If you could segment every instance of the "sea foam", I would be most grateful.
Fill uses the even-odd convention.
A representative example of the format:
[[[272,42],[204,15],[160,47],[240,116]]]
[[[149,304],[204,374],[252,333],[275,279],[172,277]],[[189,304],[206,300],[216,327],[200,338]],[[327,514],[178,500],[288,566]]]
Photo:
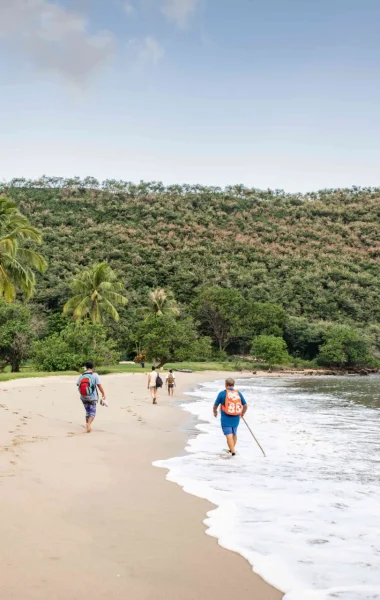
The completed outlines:
[[[167,479],[177,483],[187,492],[208,500],[217,507],[208,512],[205,522],[208,534],[216,538],[221,546],[240,553],[265,580],[285,593],[285,600],[380,600],[380,477],[379,379],[361,379],[327,378],[292,380],[266,378],[238,381],[238,387],[245,394],[249,407],[247,420],[266,451],[267,458],[263,457],[243,422],[239,429],[238,455],[230,460],[222,451],[225,445],[219,421],[212,416],[212,404],[223,382],[208,383],[189,395],[192,401],[182,407],[200,420],[196,426],[198,434],[187,442],[187,455],[153,463],[168,470]],[[376,392],[379,403],[363,401],[369,397],[373,399]]]

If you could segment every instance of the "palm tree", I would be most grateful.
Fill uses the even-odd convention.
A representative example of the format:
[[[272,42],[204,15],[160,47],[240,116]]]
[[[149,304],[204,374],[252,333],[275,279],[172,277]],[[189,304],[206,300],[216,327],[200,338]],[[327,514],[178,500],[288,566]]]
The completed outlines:
[[[172,293],[170,291],[166,292],[163,288],[159,288],[152,291],[148,293],[148,306],[145,311],[148,315],[153,313],[159,316],[166,314],[166,315],[179,316],[180,311]]]
[[[4,197],[0,197],[0,297],[9,303],[14,301],[18,288],[27,300],[33,295],[35,287],[35,276],[34,271],[45,272],[47,265],[45,259],[35,251],[23,246],[24,242],[30,241],[40,243],[43,237],[38,229],[31,226],[27,218],[20,212],[15,203]]]
[[[103,262],[87,268],[75,276],[71,283],[71,290],[74,295],[65,305],[63,310],[64,314],[73,314],[73,319],[76,320],[89,317],[93,323],[99,324],[103,322],[104,313],[116,321],[119,321],[119,315],[115,307],[117,305],[125,305],[129,302],[120,292],[124,292],[124,285],[119,280],[118,276],[107,263]]]

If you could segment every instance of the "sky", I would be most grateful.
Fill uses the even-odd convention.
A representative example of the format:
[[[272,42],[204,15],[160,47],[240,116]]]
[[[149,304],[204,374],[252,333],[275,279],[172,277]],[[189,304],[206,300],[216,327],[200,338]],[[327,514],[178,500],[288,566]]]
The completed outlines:
[[[43,175],[70,177],[75,176],[134,181],[156,181],[224,186],[242,183],[248,187],[282,189],[291,192],[306,192],[324,188],[380,185],[380,2],[374,0],[171,0],[0,0],[0,180],[7,181],[15,177],[37,178]]]

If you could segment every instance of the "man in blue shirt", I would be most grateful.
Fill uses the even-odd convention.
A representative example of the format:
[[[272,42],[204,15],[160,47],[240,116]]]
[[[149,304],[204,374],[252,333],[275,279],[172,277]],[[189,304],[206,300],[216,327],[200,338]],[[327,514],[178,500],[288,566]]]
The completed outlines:
[[[108,406],[103,386],[102,386],[99,375],[94,370],[94,364],[91,360],[85,363],[85,372],[78,378],[77,384],[82,402],[86,412],[86,429],[87,433],[91,433],[91,426],[96,416],[96,410],[98,399],[98,388],[102,394],[101,405]],[[81,392],[81,381],[85,386],[88,380],[92,387],[88,394],[84,395]]]
[[[221,408],[221,423],[222,429],[227,441],[229,451],[234,457],[237,440],[237,431],[240,421],[240,417],[245,415],[248,408],[246,401],[241,393],[234,389],[235,381],[231,378],[227,378],[225,384],[226,389],[224,391],[220,392],[213,407],[214,416],[217,417],[219,405]]]

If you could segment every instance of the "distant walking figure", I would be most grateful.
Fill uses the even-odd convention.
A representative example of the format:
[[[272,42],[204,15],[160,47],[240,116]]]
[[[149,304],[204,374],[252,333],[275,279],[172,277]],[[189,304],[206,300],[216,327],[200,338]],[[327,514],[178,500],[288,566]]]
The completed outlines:
[[[152,371],[148,376],[148,390],[150,390],[152,396],[153,402],[153,404],[157,404],[158,393],[158,389],[162,386],[162,382],[161,378],[159,374],[156,370],[155,366],[152,366]]]
[[[226,389],[219,393],[213,407],[214,416],[217,417],[219,405],[221,408],[221,423],[222,429],[227,441],[229,451],[234,457],[237,443],[237,431],[240,421],[240,417],[245,415],[248,408],[246,401],[240,391],[234,389],[235,382],[232,378],[228,378],[225,382]]]
[[[174,375],[172,370],[169,370],[169,372],[166,377],[166,383],[169,397],[174,395],[174,389],[176,386],[175,375]]]
[[[87,433],[91,433],[91,426],[96,416],[96,411],[98,399],[98,388],[102,395],[101,404],[108,406],[106,399],[105,393],[98,374],[94,370],[94,364],[91,360],[85,363],[85,371],[79,378],[77,384],[81,400],[84,406],[86,413],[86,429]]]

